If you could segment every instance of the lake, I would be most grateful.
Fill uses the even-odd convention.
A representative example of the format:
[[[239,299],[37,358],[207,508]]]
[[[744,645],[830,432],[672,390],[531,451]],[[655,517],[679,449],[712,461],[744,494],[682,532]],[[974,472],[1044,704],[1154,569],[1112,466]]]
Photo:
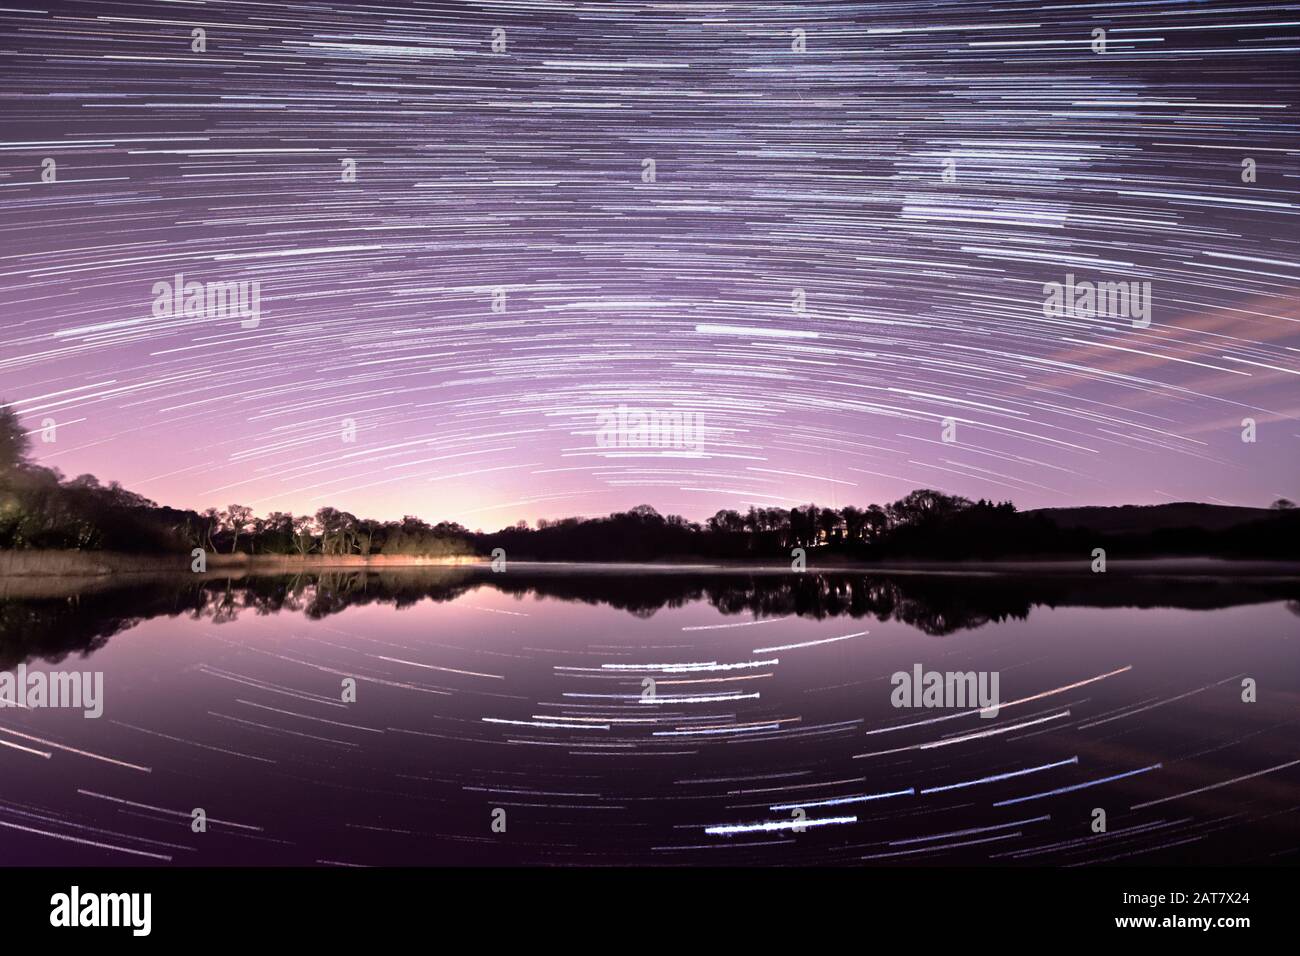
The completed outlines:
[[[102,673],[103,716],[41,706],[0,708],[0,863],[11,865],[932,865],[1295,863],[1300,844],[1300,579],[1283,576],[885,573],[512,565],[501,575],[484,568],[324,573],[249,578],[128,576],[69,584],[14,579],[0,604],[0,671]],[[896,707],[898,678],[928,672],[996,676],[999,708],[983,715],[974,700],[934,707]]]

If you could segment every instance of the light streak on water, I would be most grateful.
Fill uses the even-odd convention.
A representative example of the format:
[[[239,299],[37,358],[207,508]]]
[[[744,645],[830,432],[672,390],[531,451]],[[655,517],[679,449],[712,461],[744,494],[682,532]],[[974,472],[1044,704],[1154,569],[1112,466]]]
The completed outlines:
[[[753,649],[750,653],[764,653],[805,648],[833,643],[867,635],[871,632],[865,630],[837,637],[771,647]]]
[[[996,802],[993,806],[1006,806],[1089,788],[1118,780],[1161,769],[1163,764],[1157,763],[1149,766],[1073,785]]]
[[[1133,805],[1129,809],[1139,809],[1206,792],[1262,776],[1300,764],[1300,760],[1295,760],[1252,773],[1166,797]]]
[[[915,789],[910,787],[905,790],[900,790],[882,793],[858,795],[816,801],[800,802],[772,805],[768,808],[774,811],[789,809],[831,806],[868,802],[900,796],[915,795]]]
[[[706,833],[718,835],[730,835],[739,833],[788,831],[821,826],[851,824],[856,823],[858,819],[855,815],[846,817],[820,818],[801,820],[769,821],[751,824],[712,825],[705,828]]]
[[[942,786],[922,789],[919,793],[924,794],[937,793],[1000,781],[1047,770],[1078,763],[1078,756],[1069,759],[1030,768],[984,777],[978,779]]]

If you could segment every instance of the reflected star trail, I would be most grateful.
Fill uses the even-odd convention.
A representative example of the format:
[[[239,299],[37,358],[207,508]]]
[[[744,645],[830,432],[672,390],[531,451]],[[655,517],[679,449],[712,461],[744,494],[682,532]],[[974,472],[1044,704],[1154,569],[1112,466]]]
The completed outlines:
[[[1298,847],[1294,636],[1296,578],[1276,578],[1272,601],[1250,590],[1211,610],[1194,603],[1213,580],[1183,580],[1177,601],[1153,611],[1088,596],[1082,605],[1056,599],[1026,578],[1032,609],[994,622],[979,614],[935,632],[905,599],[891,613],[778,600],[787,576],[761,581],[738,569],[649,613],[619,606],[621,589],[642,582],[637,572],[587,572],[576,595],[545,575],[520,582],[478,567],[427,572],[423,578],[356,572],[258,579],[154,582],[158,602],[89,654],[106,676],[108,710],[101,721],[60,709],[0,709],[0,760],[0,861],[11,864],[472,865],[1094,865],[1132,858],[1147,865],[1292,863]],[[919,720],[892,702],[890,673],[920,658],[960,670],[993,667],[1017,710],[982,721],[978,709],[955,709],[956,725]],[[133,586],[58,600],[17,602],[24,621],[64,620],[66,633],[104,633]],[[752,629],[703,626],[735,617],[800,648],[767,662],[757,691],[732,695],[728,666],[749,664]],[[645,681],[683,672],[701,693],[645,692]],[[756,588],[778,604],[769,618],[733,599]],[[863,594],[882,582],[841,574],[820,584]],[[1259,701],[1245,705],[1237,669],[1262,677]],[[877,618],[871,634],[841,641],[849,616]],[[340,698],[339,674],[353,674],[361,685],[352,703]],[[73,656],[68,644],[29,663],[46,668]],[[895,747],[857,760],[886,731]],[[507,626],[484,610],[508,610],[526,604]],[[190,828],[195,807],[204,810],[207,831]],[[510,821],[507,830],[489,826],[499,812]]]
[[[697,518],[723,507],[886,501],[919,486],[1030,505],[1198,500],[1260,506],[1289,493],[1300,464],[1300,233],[1297,228],[1300,5],[1221,3],[841,3],[596,4],[507,1],[481,4],[61,3],[2,11],[5,129],[0,147],[0,394],[35,437],[54,422],[58,441],[35,444],[37,460],[70,475],[89,471],[168,505],[310,512],[326,504],[389,519],[409,512],[489,528],[541,517],[609,512],[642,502]],[[598,416],[620,407],[696,413],[704,430],[698,449],[611,449],[596,442]],[[1077,281],[1150,284],[1151,321],[1044,312],[1045,285]],[[153,313],[155,283],[259,283],[260,319]],[[1254,444],[1241,441],[1245,418],[1259,430]]]

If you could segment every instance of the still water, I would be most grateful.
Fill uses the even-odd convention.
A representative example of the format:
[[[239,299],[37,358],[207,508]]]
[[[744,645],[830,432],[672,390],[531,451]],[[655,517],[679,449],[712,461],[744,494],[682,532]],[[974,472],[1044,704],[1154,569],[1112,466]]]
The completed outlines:
[[[130,578],[73,585],[10,581],[0,600],[0,670],[102,672],[103,716],[43,707],[0,709],[0,865],[887,865],[1294,864],[1300,857],[1300,579],[1280,577],[794,573],[512,565],[505,575],[474,568],[250,578]],[[1000,706],[995,717],[973,706],[896,708],[894,673],[921,670],[996,675]]]

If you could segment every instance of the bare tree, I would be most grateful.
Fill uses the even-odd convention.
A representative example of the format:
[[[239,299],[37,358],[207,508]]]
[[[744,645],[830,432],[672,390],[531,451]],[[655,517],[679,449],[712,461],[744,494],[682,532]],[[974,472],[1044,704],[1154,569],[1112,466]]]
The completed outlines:
[[[204,542],[207,549],[216,550],[212,536],[219,531],[222,519],[221,515],[217,509],[211,507],[202,512],[203,525],[202,530]]]
[[[314,537],[315,521],[312,516],[301,515],[292,517],[291,522],[294,549],[301,555],[305,555],[311,551],[314,546]]]
[[[240,534],[247,529],[253,514],[251,507],[231,503],[221,514],[222,519],[226,526],[233,534],[231,549],[231,555],[236,552]]]

